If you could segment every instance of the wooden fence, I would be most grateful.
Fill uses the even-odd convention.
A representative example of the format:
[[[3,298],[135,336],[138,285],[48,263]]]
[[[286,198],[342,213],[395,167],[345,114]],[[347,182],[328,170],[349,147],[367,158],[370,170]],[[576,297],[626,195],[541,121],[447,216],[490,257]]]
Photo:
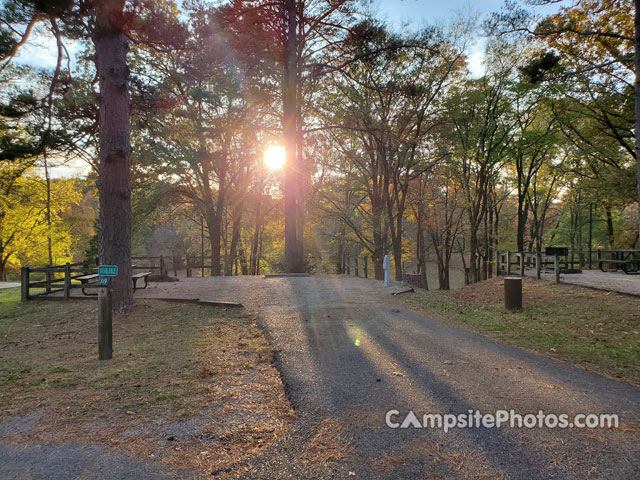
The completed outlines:
[[[72,282],[79,277],[97,272],[98,260],[91,261],[85,261],[77,263],[67,263],[63,265],[41,267],[37,268],[29,267],[23,267],[21,270],[21,298],[23,302],[34,298],[70,299],[72,288],[82,287],[80,284]],[[37,293],[31,293],[32,289],[44,290]],[[63,292],[63,296],[54,296],[51,294]],[[33,277],[38,277],[33,281]]]
[[[71,298],[73,289],[82,288],[92,288],[91,283],[79,283],[78,278],[87,275],[97,273],[99,263],[97,259],[91,261],[86,260],[82,262],[40,267],[22,267],[21,272],[21,297],[23,302],[36,298],[67,299]],[[150,271],[162,276],[168,276],[168,263],[163,256],[137,256],[131,258],[132,270]],[[181,257],[172,257],[170,262],[175,275],[181,264]],[[81,295],[73,298],[87,298]],[[63,295],[53,295],[61,292]],[[39,290],[34,294],[32,290]]]
[[[540,280],[542,269],[553,269],[556,283],[560,283],[560,275],[562,266],[569,267],[573,263],[568,261],[565,256],[555,255],[545,255],[539,252],[524,252],[496,251],[496,275],[506,275],[517,274],[523,278],[526,268],[535,268],[536,278]]]
[[[193,270],[201,270],[201,275],[204,276],[206,272],[206,269],[213,270],[212,262],[212,256],[190,255],[186,255],[186,277],[193,277]],[[209,264],[205,263],[208,259]]]
[[[359,275],[362,268],[363,278],[368,278],[368,256],[363,256],[361,261],[358,256],[350,256],[343,253],[342,266],[342,274],[350,275],[352,270],[356,277],[361,276]]]
[[[139,256],[131,257],[131,266],[132,270],[137,270],[150,271],[161,276],[168,276],[168,268],[167,261],[163,255],[158,256]],[[176,259],[180,257],[173,257],[172,262],[171,261],[174,271],[174,275],[177,275],[177,268]]]

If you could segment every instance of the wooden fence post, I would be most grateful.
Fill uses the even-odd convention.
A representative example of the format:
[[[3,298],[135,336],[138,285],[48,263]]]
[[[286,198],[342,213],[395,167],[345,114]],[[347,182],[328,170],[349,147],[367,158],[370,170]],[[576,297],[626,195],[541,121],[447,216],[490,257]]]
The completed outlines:
[[[51,270],[47,269],[47,270],[45,273],[45,280],[47,284],[45,288],[46,293],[50,293],[51,291],[51,283],[52,277]]]
[[[65,266],[64,273],[64,296],[65,300],[70,298],[71,283],[71,268],[69,263],[67,262]]]
[[[541,256],[540,252],[536,252],[536,260],[535,258],[536,264],[536,279],[538,279],[538,281],[541,277]]]
[[[520,270],[520,277],[524,277],[525,267],[524,259],[525,261],[525,256],[524,252],[520,252],[520,266],[519,264]]]
[[[98,334],[99,360],[107,360],[112,358],[112,308],[111,285],[110,278],[106,286],[98,288]]]
[[[168,270],[163,255],[160,255],[159,263],[160,271],[160,276],[164,276],[164,277],[168,276]]]
[[[508,277],[511,273],[511,252],[507,250],[506,255],[507,268],[506,272]]]
[[[21,272],[21,301],[24,302],[30,300],[29,289],[30,275],[30,271],[29,267],[22,267]]]
[[[496,256],[495,254],[496,264],[496,277],[500,276],[500,264],[501,254],[499,250],[496,250]]]
[[[358,277],[359,275],[359,259],[356,255],[354,262],[355,276]]]
[[[346,258],[346,263],[347,275],[350,275],[350,258],[348,255]]]
[[[368,256],[364,256],[364,278],[367,279],[368,277]]]
[[[346,253],[343,252],[342,257],[341,269],[341,273],[344,274],[346,273]]]
[[[555,283],[560,283],[560,267],[559,256],[556,254],[554,257],[554,267],[555,279]]]

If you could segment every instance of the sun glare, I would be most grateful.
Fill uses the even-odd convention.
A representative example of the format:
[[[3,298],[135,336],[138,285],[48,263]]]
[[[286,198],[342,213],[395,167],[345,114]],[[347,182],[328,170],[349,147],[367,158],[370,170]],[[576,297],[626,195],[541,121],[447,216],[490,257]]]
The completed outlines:
[[[283,168],[285,164],[286,159],[286,155],[284,147],[276,145],[271,145],[265,150],[264,155],[264,162],[267,167],[272,170],[277,170]]]

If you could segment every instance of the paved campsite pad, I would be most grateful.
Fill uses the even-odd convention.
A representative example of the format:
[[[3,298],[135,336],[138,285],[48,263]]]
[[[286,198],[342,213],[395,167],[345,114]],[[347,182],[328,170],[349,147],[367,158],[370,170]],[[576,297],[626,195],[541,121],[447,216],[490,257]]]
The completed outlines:
[[[562,283],[558,284],[528,277],[523,279],[523,311],[506,311],[504,304],[504,277],[498,277],[453,291],[426,292],[418,289],[414,295],[401,297],[399,304],[427,314],[443,318],[463,325],[502,341],[536,351],[587,369],[640,385],[640,298]]]
[[[75,478],[192,478],[219,469],[262,450],[287,428],[294,417],[278,374],[272,362],[272,352],[264,336],[250,316],[238,308],[225,309],[188,303],[138,300],[132,311],[114,317],[114,360],[97,362],[95,303],[84,301],[56,302],[28,302],[0,315],[2,368],[0,373],[2,412],[0,422],[0,478],[70,479]]]
[[[258,457],[243,464],[242,470],[229,475],[239,478],[378,478],[382,479],[465,478],[526,478],[531,479],[638,478],[640,474],[640,389],[548,358],[497,342],[444,321],[437,321],[405,309],[392,296],[377,282],[342,276],[316,276],[307,278],[256,279],[224,278],[184,282],[185,290],[195,297],[242,301],[249,310],[259,313],[273,347],[292,402],[297,410],[297,420],[291,428]],[[489,414],[498,409],[513,409],[521,413],[618,413],[621,417],[621,428],[616,430],[488,429],[450,431],[447,435],[439,430],[396,430],[385,427],[384,415],[391,407],[404,412],[412,408],[417,413],[463,413],[472,408]]]

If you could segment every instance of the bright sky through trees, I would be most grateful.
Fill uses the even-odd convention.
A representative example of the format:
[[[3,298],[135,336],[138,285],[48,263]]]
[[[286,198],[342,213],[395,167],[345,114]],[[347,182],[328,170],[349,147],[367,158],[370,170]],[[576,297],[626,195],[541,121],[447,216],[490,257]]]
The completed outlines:
[[[284,147],[279,145],[271,145],[266,148],[264,155],[264,163],[269,170],[278,170],[285,166],[286,156]]]

